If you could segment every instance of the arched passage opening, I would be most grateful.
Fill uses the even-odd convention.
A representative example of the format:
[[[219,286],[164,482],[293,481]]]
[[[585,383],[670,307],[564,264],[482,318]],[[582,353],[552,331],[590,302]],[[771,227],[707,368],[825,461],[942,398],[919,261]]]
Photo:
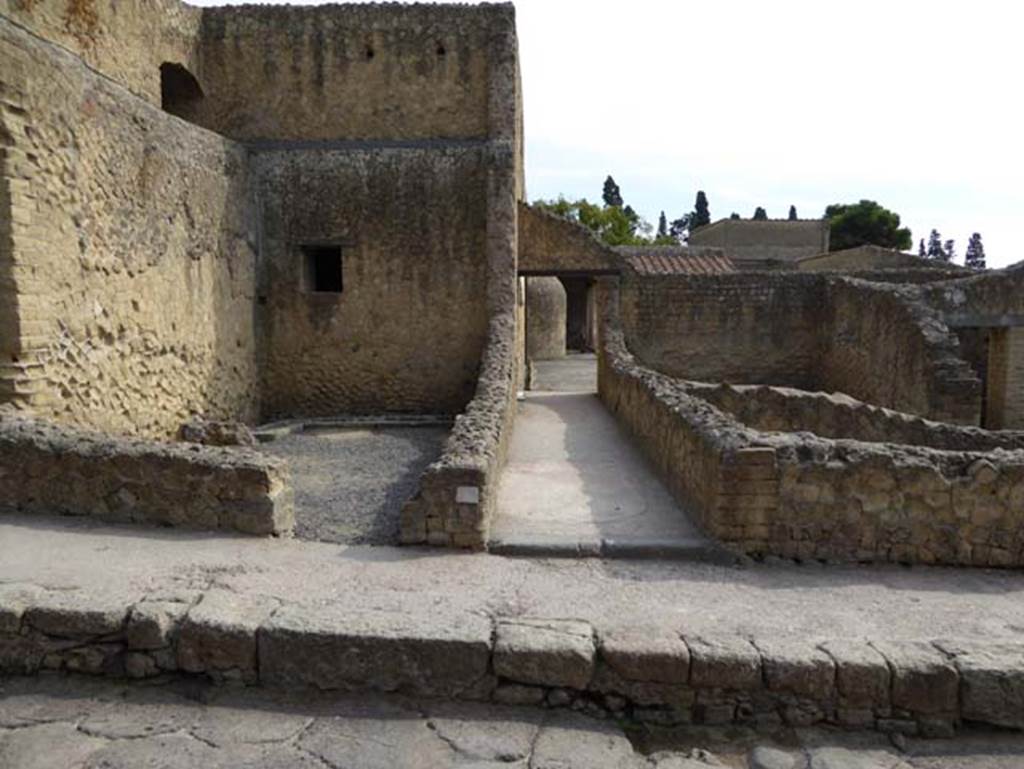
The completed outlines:
[[[167,112],[187,120],[193,121],[195,110],[204,97],[202,89],[198,81],[192,73],[182,65],[177,63],[166,62],[160,65],[161,85],[161,106]]]

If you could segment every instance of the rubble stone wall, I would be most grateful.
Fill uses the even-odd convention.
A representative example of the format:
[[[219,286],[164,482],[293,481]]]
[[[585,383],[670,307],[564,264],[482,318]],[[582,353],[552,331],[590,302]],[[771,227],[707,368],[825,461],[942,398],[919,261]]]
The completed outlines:
[[[617,291],[606,289],[599,363],[599,391],[604,402],[631,433],[662,475],[670,490],[710,536],[750,554],[837,560],[908,562],[1007,567],[1024,565],[1024,453],[1017,435],[989,436],[980,431],[938,427],[933,437],[935,443],[961,447],[946,449],[815,436],[809,432],[788,433],[760,432],[710,403],[724,400],[720,393],[703,400],[702,387],[660,374],[641,365],[625,346],[615,307]]]
[[[0,18],[0,127],[5,195],[13,214],[0,264],[7,298],[16,293],[18,328],[3,334],[6,356],[0,374],[8,398],[57,421],[141,436],[168,437],[191,415],[246,420],[257,412],[254,312],[257,230],[245,151],[224,139],[172,117],[82,64],[80,59]]]
[[[916,415],[888,410],[838,393],[812,392],[778,387],[698,383],[686,383],[687,391],[728,413],[747,426],[762,432],[809,432],[822,437],[848,439],[866,442],[904,444],[954,451],[989,451],[997,449],[1013,450],[1024,449],[1024,431],[995,431],[928,420]]]
[[[31,419],[10,416],[0,417],[0,511],[83,516],[119,523],[145,523],[201,529],[224,529],[259,535],[285,534],[293,528],[293,513],[285,466],[253,450],[206,447],[193,444],[172,444],[111,436]]]

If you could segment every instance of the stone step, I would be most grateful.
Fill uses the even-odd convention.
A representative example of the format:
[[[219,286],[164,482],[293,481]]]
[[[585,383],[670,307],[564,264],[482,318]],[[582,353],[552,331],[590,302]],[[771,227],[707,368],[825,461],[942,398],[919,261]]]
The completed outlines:
[[[493,554],[512,557],[547,558],[613,558],[639,560],[648,559],[687,561],[725,565],[733,564],[742,558],[710,540],[695,538],[627,538],[621,537],[584,540],[545,535],[507,534],[492,538],[486,548]]]
[[[213,587],[192,603],[159,594],[134,604],[115,593],[82,595],[59,590],[0,585],[0,674],[27,675],[52,670],[143,679],[185,675],[291,690],[396,692],[449,699],[560,706],[612,713],[622,718],[661,723],[742,724],[764,727],[828,724],[934,737],[950,735],[964,722],[1024,730],[1024,644],[953,640],[871,642],[847,639],[814,642],[799,638],[680,634],[655,625],[601,632],[579,619],[507,616],[424,608],[421,612],[342,610],[330,603],[284,604],[278,599]]]

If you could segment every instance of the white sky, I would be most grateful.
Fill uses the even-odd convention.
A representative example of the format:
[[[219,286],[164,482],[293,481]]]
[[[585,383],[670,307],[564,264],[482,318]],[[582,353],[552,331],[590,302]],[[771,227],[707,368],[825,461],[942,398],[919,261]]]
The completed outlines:
[[[785,217],[792,202],[802,217],[819,217],[828,203],[872,198],[900,214],[918,242],[935,226],[945,239],[954,238],[960,260],[970,233],[981,232],[991,267],[1024,260],[1024,237],[1017,226],[1024,208],[1024,4],[1011,0],[692,0],[516,0],[525,99],[527,188],[530,198],[564,195],[599,200],[605,175],[614,175],[626,201],[654,224],[662,208],[672,220],[692,208],[696,189],[706,190],[714,220],[735,211],[748,218],[759,204],[773,217]],[[200,6],[225,3],[191,0]]]

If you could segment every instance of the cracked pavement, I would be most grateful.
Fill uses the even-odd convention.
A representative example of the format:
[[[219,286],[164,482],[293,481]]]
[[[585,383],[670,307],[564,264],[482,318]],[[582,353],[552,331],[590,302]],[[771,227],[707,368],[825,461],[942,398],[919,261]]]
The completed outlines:
[[[1018,769],[1024,761],[1024,735],[970,732],[952,741],[890,740],[881,735],[819,730],[785,730],[760,734],[744,729],[695,727],[625,733],[617,723],[564,711],[470,703],[450,703],[380,695],[280,695],[248,689],[215,687],[193,680],[154,685],[115,683],[89,678],[46,675],[36,678],[0,679],[0,765],[6,769],[183,769],[197,767],[243,769],[441,769],[445,767],[532,769],[859,769]]]

